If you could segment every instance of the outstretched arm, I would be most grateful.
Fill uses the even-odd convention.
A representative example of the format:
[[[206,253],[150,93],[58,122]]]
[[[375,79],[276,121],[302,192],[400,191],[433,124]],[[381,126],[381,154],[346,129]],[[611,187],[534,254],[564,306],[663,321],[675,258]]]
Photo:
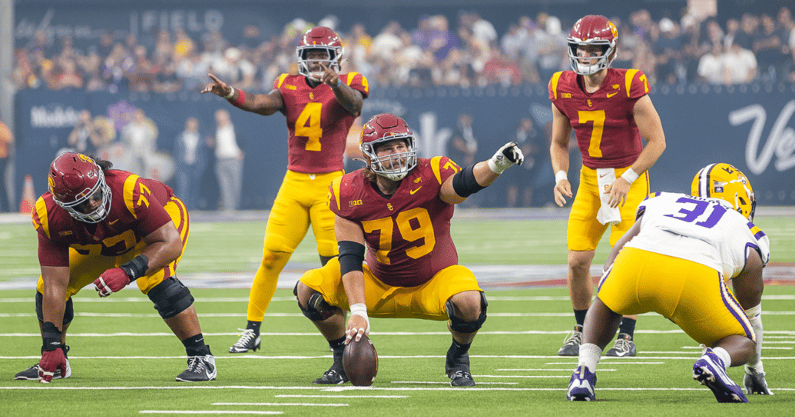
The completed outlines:
[[[235,89],[219,79],[211,73],[207,75],[214,81],[208,84],[201,92],[204,93],[212,93],[226,99],[235,106],[247,111],[263,115],[270,115],[278,111],[282,110],[284,103],[281,95],[279,91],[275,89],[267,94],[247,94],[241,90]]]
[[[447,178],[444,182],[439,192],[440,199],[446,203],[451,204],[457,204],[465,201],[468,196],[488,186],[506,169],[515,164],[522,165],[524,158],[522,152],[515,142],[509,142],[501,147],[494,155],[491,159],[474,164],[466,167],[454,175]]]

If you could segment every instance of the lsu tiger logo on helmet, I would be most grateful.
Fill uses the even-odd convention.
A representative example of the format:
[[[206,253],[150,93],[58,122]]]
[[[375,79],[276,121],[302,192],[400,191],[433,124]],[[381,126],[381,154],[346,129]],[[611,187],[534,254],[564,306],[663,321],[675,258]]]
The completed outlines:
[[[721,199],[731,204],[733,208],[751,221],[753,221],[756,203],[752,186],[746,176],[738,169],[729,163],[718,163],[708,165],[700,170],[693,179],[691,186],[691,195],[696,196]]]

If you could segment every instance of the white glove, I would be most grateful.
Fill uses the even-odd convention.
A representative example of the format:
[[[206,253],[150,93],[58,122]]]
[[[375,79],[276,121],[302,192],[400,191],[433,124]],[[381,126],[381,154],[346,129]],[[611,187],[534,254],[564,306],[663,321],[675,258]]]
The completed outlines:
[[[516,142],[509,142],[501,147],[488,162],[489,167],[495,174],[501,174],[506,169],[515,164],[520,165],[524,162],[524,157]]]

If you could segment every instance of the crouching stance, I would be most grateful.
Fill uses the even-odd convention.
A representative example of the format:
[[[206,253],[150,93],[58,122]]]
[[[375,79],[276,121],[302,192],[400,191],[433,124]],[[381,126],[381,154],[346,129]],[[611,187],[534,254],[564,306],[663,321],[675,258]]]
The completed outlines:
[[[583,342],[580,348],[578,366],[569,383],[567,400],[595,400],[596,368],[605,345],[610,341],[623,315],[654,311],[673,321],[692,338],[705,346],[703,354],[693,365],[693,379],[710,388],[718,402],[748,402],[741,388],[727,375],[726,368],[746,364],[744,382],[747,394],[772,394],[767,387],[760,354],[762,341],[761,300],[763,290],[762,271],[770,256],[769,238],[752,222],[755,204],[753,191],[745,175],[730,164],[711,164],[699,171],[692,183],[692,195],[659,192],[638,205],[636,224],[618,241],[608,259],[606,271],[601,280],[596,300],[586,314]],[[725,280],[732,279],[734,294],[728,290]]]
[[[313,382],[317,384],[341,384],[348,381],[342,366],[342,356],[345,344],[370,332],[369,317],[412,318],[447,321],[453,340],[446,357],[445,370],[453,386],[473,386],[468,351],[475,335],[486,319],[486,299],[473,273],[458,263],[457,253],[450,234],[450,221],[456,204],[492,183],[505,169],[524,160],[515,143],[507,143],[490,160],[477,163],[463,169],[446,157],[416,158],[416,138],[405,121],[391,114],[379,114],[364,124],[360,144],[367,167],[335,179],[331,184],[328,199],[329,208],[335,213],[335,231],[340,253],[323,267],[304,273],[295,290],[301,310],[318,328],[333,349],[334,362],[330,369]],[[346,325],[346,311],[352,312]]]
[[[172,189],[156,180],[145,179],[128,172],[110,169],[112,163],[76,153],[66,153],[57,157],[51,164],[48,178],[49,190],[38,199],[32,212],[33,224],[38,233],[38,254],[42,272],[37,284],[36,307],[43,340],[41,360],[35,365],[15,375],[15,379],[48,382],[54,379],[71,377],[71,368],[66,355],[69,349],[65,342],[65,334],[74,315],[72,296],[85,286],[93,282],[100,297],[106,297],[135,281],[141,291],[149,297],[157,311],[186,348],[189,367],[176,377],[177,381],[207,381],[215,379],[217,373],[214,358],[202,335],[190,291],[175,277],[175,270],[187,243],[190,226],[189,215],[182,201],[173,195]]]

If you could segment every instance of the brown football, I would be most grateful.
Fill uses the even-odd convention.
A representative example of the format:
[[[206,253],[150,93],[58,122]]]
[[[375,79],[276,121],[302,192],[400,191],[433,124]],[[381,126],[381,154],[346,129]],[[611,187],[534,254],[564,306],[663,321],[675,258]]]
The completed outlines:
[[[344,370],[351,383],[355,386],[371,386],[378,371],[378,358],[376,349],[367,335],[363,335],[359,341],[352,340],[344,349],[342,361]]]

